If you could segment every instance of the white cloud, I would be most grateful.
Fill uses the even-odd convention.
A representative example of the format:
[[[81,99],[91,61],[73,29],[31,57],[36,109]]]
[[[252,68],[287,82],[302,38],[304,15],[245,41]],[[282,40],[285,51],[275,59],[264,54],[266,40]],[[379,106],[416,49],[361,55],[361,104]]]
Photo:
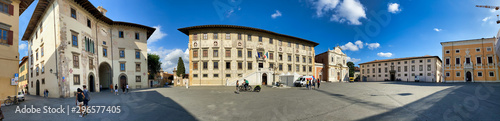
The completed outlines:
[[[443,29],[434,28],[433,30],[437,32],[443,31],[441,30]]]
[[[389,3],[388,6],[388,11],[395,14],[396,13],[400,12],[401,10],[399,7],[401,6],[397,3]]]
[[[341,23],[348,21],[349,21],[348,24],[355,25],[359,25],[363,24],[359,21],[359,19],[364,18],[366,18],[365,8],[363,6],[359,1],[360,0],[343,0],[341,4],[339,0],[317,0],[319,1],[312,0],[312,2],[315,7],[317,16],[320,17],[328,13],[332,13],[330,20],[331,21],[335,21]]]
[[[274,13],[270,16],[274,19],[278,17],[282,16],[282,15],[280,11],[276,10],[276,13]]]
[[[186,72],[187,73],[189,73],[189,52],[187,48],[185,51],[184,51],[180,49],[164,49],[163,47],[157,48],[152,47],[150,50],[148,47],[148,53],[156,54],[160,56],[160,61],[162,62],[161,67],[165,72],[167,72],[172,73],[173,69],[178,67],[177,66],[177,65],[179,57],[180,57],[183,59]]]
[[[19,45],[19,50],[21,50],[26,49],[27,45],[24,43]]]
[[[484,22],[485,22],[489,20],[490,19],[492,18],[490,17],[485,17],[485,18],[481,20]]]
[[[231,9],[227,11],[226,16],[228,18],[234,13],[234,9]]]
[[[363,42],[359,40],[354,43],[356,45],[361,49],[363,48]]]
[[[373,50],[380,47],[380,44],[378,43],[366,43],[366,44],[368,47],[368,49]]]
[[[359,49],[359,47],[351,42],[349,42],[346,44],[339,47],[343,50],[358,51]]]
[[[360,61],[362,59],[350,58],[352,57],[347,57],[346,61],[347,59],[348,63],[349,61],[355,63]]]
[[[385,57],[392,57],[393,54],[389,52],[386,53],[380,52],[376,54],[378,55],[376,56]]]
[[[159,24],[158,26],[154,26],[155,30],[156,29],[153,33],[148,40],[147,44],[148,42],[148,44],[153,43],[161,39],[166,36],[167,36],[167,34],[161,31],[161,27]]]
[[[491,10],[489,11],[493,13],[497,11],[494,9],[490,9]]]

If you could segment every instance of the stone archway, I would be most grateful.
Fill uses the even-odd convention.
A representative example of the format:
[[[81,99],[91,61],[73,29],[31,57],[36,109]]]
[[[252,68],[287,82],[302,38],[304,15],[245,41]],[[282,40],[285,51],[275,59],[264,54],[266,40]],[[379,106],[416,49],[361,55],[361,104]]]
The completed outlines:
[[[466,82],[472,82],[472,75],[470,71],[467,71],[466,74]]]
[[[89,73],[88,82],[89,80],[88,88],[89,86],[89,91],[91,92],[95,92],[96,85],[95,81],[95,77],[93,73]]]
[[[39,96],[40,96],[40,82],[38,79],[36,82],[36,95]]]
[[[124,89],[128,81],[126,80],[128,79],[126,74],[123,73],[119,75],[119,80],[118,85],[119,85],[118,89]]]
[[[98,73],[99,79],[99,84],[102,85],[102,89],[110,89],[110,86],[113,86],[113,84],[111,80],[112,80],[112,75],[111,77],[112,72],[111,67],[107,62],[104,62],[99,65]]]

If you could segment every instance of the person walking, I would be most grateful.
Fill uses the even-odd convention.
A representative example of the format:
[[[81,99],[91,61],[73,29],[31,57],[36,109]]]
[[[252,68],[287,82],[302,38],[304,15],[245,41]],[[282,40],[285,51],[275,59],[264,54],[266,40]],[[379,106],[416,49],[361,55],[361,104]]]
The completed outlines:
[[[118,92],[118,87],[116,83],[115,85],[115,95],[119,95]]]
[[[78,107],[79,105],[79,110],[80,114],[79,117],[83,117],[84,115],[83,116],[83,111],[82,107],[83,105],[83,101],[85,97],[82,90],[79,88],[78,87],[77,92],[76,98],[75,102]]]
[[[306,80],[306,88],[309,89],[309,80]]]
[[[312,84],[312,88],[315,89],[315,83],[317,83],[313,80],[311,80]]]
[[[239,91],[239,88],[238,90],[239,84],[239,80],[237,80],[236,85],[236,91],[240,92]]]
[[[127,82],[126,87],[126,92],[128,95],[129,91],[129,86]]]
[[[311,86],[313,85],[311,83],[313,82],[308,80],[309,88],[310,91],[312,88]]]
[[[125,92],[126,86],[124,85],[121,86],[122,90],[122,93],[125,94]]]
[[[88,103],[90,100],[90,96],[89,92],[86,87],[86,85],[83,85],[83,91],[84,97],[85,97],[83,101],[85,103],[83,104],[85,107],[85,109],[88,109],[89,105],[88,107]],[[83,111],[86,112],[83,114],[87,115],[88,114],[87,110]]]
[[[114,91],[112,83],[111,85],[110,83],[110,87],[109,87],[112,93]]]
[[[319,90],[320,86],[320,80],[317,80],[317,87]]]

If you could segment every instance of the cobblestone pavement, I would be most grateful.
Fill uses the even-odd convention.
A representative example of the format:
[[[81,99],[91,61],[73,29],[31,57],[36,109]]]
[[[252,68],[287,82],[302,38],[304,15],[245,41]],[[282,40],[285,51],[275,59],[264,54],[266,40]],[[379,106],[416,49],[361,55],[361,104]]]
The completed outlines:
[[[106,113],[91,114],[80,119],[76,113],[64,114],[20,114],[15,112],[17,105],[1,107],[7,120],[131,120],[232,120],[315,120],[428,120],[500,120],[500,83],[425,83],[403,82],[358,82],[356,83],[322,83],[320,89],[309,90],[297,87],[279,89],[277,88],[263,87],[262,92],[242,92],[238,94],[234,93],[235,87],[192,87],[188,89],[181,87],[158,88],[135,90],[128,94],[113,95],[112,93],[105,91],[101,93],[93,93],[90,104],[96,106],[121,106],[121,112],[117,114]],[[53,107],[64,106],[74,106],[75,98],[64,98],[48,99],[32,96],[26,96],[27,101],[23,102],[20,107],[24,105],[38,107],[49,106]]]

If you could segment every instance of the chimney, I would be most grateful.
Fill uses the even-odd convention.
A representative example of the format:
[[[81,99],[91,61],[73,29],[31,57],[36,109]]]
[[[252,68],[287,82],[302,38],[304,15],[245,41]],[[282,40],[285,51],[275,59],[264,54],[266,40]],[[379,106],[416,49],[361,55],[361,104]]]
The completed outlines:
[[[98,6],[97,8],[99,12],[100,10],[100,14],[101,13],[105,16],[106,16],[106,12],[108,11],[101,6]]]

